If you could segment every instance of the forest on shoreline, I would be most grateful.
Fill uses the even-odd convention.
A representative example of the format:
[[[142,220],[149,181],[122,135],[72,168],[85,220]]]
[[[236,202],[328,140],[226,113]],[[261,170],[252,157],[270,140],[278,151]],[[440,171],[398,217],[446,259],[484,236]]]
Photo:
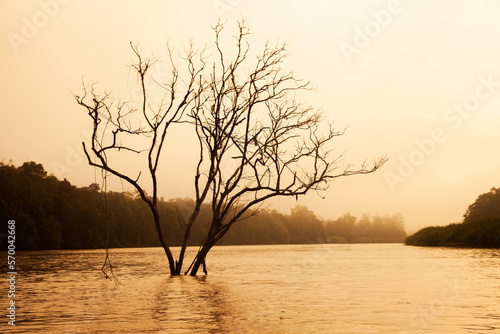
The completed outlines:
[[[14,219],[16,223],[16,250],[56,249],[87,249],[133,247],[153,247],[160,246],[150,210],[137,195],[127,192],[101,192],[98,184],[92,184],[86,187],[76,187],[65,179],[61,181],[52,175],[48,175],[41,164],[34,162],[27,162],[18,167],[1,162],[0,167],[0,215],[5,222]],[[405,239],[404,218],[399,214],[372,217],[366,214],[359,218],[346,214],[335,220],[322,220],[306,207],[298,205],[287,214],[272,210],[264,209],[236,224],[218,244],[223,245],[336,243],[402,243]],[[170,200],[160,200],[159,209],[167,240],[171,246],[180,246],[188,216],[194,206],[194,200],[187,198],[179,198]],[[209,204],[203,204],[197,221],[193,226],[190,245],[199,245],[210,224],[211,214]],[[0,240],[2,245],[6,244],[6,224]]]
[[[450,224],[446,226],[434,226],[423,228],[407,238],[405,242],[406,245],[423,246],[465,247],[478,248],[500,248],[500,188],[493,188],[488,192],[480,195],[473,204],[470,205],[466,211],[462,222]]]

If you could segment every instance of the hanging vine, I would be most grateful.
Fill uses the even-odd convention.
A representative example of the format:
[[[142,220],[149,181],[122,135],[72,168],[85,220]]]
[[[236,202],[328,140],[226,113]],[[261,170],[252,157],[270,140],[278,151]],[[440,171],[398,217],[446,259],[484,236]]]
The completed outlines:
[[[110,280],[118,284],[122,284],[118,280],[113,270],[113,267],[111,259],[111,255],[109,247],[109,220],[110,220],[108,208],[107,191],[107,179],[108,175],[107,171],[101,169],[101,184],[99,188],[98,197],[97,199],[101,210],[100,221],[101,228],[102,232],[103,242],[105,246],[105,258],[103,264],[101,268],[101,272],[105,275],[105,278]],[[95,183],[97,184],[97,168],[94,168]]]

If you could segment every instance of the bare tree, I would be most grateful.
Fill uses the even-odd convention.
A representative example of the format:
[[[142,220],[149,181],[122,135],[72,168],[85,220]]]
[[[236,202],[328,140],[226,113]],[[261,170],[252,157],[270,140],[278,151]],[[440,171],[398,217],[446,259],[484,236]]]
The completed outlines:
[[[157,103],[150,102],[146,87],[148,72],[158,59],[143,59],[140,54],[136,45],[130,44],[137,59],[135,63],[131,65],[132,70],[137,74],[142,96],[138,106],[127,102],[115,102],[108,92],[100,95],[96,92],[95,85],[83,85],[83,96],[75,96],[77,103],[85,108],[92,121],[92,134],[90,147],[83,143],[83,148],[89,164],[118,177],[126,181],[137,190],[141,198],[149,207],[152,213],[160,242],[167,256],[171,275],[177,274],[176,264],[162,228],[158,206],[158,182],[157,173],[163,148],[168,130],[173,125],[181,122],[184,112],[195,98],[198,91],[197,77],[202,73],[204,66],[203,56],[191,48],[186,51],[185,60],[187,65],[188,77],[184,82],[179,81],[179,71],[172,58],[172,53],[169,49],[172,72],[169,83],[157,83],[165,91],[161,100]],[[148,173],[149,185],[140,183],[141,172],[134,176],[128,175],[123,171],[123,166],[117,166],[112,161],[118,152],[128,152],[144,158]],[[195,67],[195,59],[198,55],[200,58],[199,65]],[[148,186],[152,189],[152,194],[148,195],[146,190]]]
[[[179,73],[169,48],[172,75],[169,83],[160,85],[166,93],[156,106],[150,102],[146,87],[147,72],[157,59],[142,59],[136,46],[131,46],[138,60],[131,68],[137,73],[142,89],[142,101],[138,107],[125,103],[114,103],[109,94],[97,95],[93,85],[84,86],[84,97],[75,96],[78,103],[86,109],[92,121],[93,131],[90,149],[82,144],[89,164],[116,176],[132,185],[151,209],[159,238],[167,256],[171,274],[176,276],[181,273],[192,226],[196,221],[202,204],[206,201],[210,202],[212,215],[210,229],[186,273],[196,275],[201,265],[206,274],[205,259],[209,251],[229,230],[235,223],[255,214],[265,201],[277,196],[296,197],[312,191],[326,190],[330,181],[339,177],[374,172],[384,164],[386,157],[378,158],[369,166],[362,165],[358,170],[343,164],[342,154],[335,155],[331,145],[333,139],[344,134],[345,130],[337,131],[318,111],[295,100],[295,93],[311,89],[309,83],[296,79],[292,73],[284,71],[281,66],[287,56],[286,45],[267,43],[261,53],[252,61],[248,39],[249,31],[245,21],[240,21],[235,39],[235,48],[230,53],[222,47],[221,36],[224,26],[219,23],[214,27],[216,60],[209,69],[202,52],[190,48],[185,55],[188,76],[183,85],[179,84]],[[194,176],[195,206],[186,223],[178,260],[174,259],[162,229],[158,207],[158,188],[157,171],[167,132],[170,126],[180,122],[190,123],[199,142],[199,157]],[[141,174],[130,176],[110,161],[119,152],[146,156],[152,195],[148,195],[140,181]],[[137,147],[145,143],[145,148]]]
[[[194,99],[194,105],[189,115],[196,130],[200,146],[200,158],[196,169],[195,186],[197,200],[204,199],[208,192],[211,204],[212,218],[210,228],[192,264],[185,274],[196,275],[201,265],[206,273],[205,258],[210,249],[226,234],[233,224],[256,212],[260,205],[271,198],[280,196],[297,197],[312,191],[325,190],[331,180],[344,176],[374,172],[384,164],[386,157],[379,158],[369,166],[362,165],[359,169],[352,169],[350,165],[342,165],[342,154],[335,156],[330,144],[333,139],[344,134],[344,130],[336,131],[331,124],[326,123],[320,113],[296,101],[295,92],[311,89],[309,83],[296,79],[292,73],[283,71],[281,65],[287,56],[286,45],[267,43],[250,71],[243,67],[249,60],[248,28],[244,22],[239,22],[234,57],[227,59],[228,52],[223,49],[220,37],[224,27],[221,23],[214,27],[216,48],[218,61],[213,64],[212,70],[204,83],[205,87]]]

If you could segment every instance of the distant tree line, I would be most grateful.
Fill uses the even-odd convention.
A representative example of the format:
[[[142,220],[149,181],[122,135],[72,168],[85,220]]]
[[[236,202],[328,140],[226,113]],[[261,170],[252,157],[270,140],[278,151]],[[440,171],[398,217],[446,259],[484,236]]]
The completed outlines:
[[[437,226],[427,227],[420,230],[407,238],[405,242],[407,245],[424,246],[440,246],[463,247],[492,248],[500,248],[500,188],[493,188],[487,193],[481,194],[474,203],[469,206],[461,223],[455,223],[444,226]]]
[[[87,187],[76,187],[66,180],[58,180],[55,176],[47,174],[42,165],[34,162],[27,162],[18,168],[10,164],[0,163],[0,215],[5,223],[1,241],[5,245],[6,221],[12,219],[16,219],[16,249],[21,250],[52,249],[84,249],[134,247],[155,247],[160,246],[154,225],[151,222],[151,212],[137,195],[127,192],[112,192],[102,193],[98,184],[92,184]],[[282,244],[386,242],[403,242],[405,237],[404,221],[401,215],[369,217],[365,215],[359,220],[348,213],[336,220],[323,221],[305,206],[295,206],[288,215],[274,210],[265,210],[250,213],[247,218],[234,226],[218,244],[224,245],[261,244]],[[179,246],[189,215],[195,204],[194,200],[187,198],[171,200],[160,200],[159,209],[164,218],[163,222],[167,240],[172,246]],[[205,204],[201,207],[198,223],[193,226],[189,245],[200,245],[210,225],[211,215],[210,204]]]
[[[381,216],[376,214],[372,219],[369,215],[365,214],[359,220],[350,214],[346,214],[336,220],[330,220],[325,223],[325,231],[329,238],[329,242],[338,243],[399,243],[403,241],[406,236],[404,225],[404,218],[401,214],[387,215]]]

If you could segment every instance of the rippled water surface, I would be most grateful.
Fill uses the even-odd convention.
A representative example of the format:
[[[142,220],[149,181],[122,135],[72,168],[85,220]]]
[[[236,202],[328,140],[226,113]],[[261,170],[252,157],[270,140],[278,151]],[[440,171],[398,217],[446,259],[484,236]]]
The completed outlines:
[[[105,256],[103,250],[23,252],[17,254],[16,328],[7,327],[7,317],[3,316],[0,332],[27,333],[334,333],[500,333],[500,250],[482,250],[409,247],[391,244],[378,245],[287,245],[265,246],[216,246],[207,258],[208,276],[192,277],[188,276],[172,277],[168,274],[165,256],[161,248],[112,249],[112,259],[120,285],[104,279],[100,269]],[[7,282],[2,279],[2,305],[7,306]]]

